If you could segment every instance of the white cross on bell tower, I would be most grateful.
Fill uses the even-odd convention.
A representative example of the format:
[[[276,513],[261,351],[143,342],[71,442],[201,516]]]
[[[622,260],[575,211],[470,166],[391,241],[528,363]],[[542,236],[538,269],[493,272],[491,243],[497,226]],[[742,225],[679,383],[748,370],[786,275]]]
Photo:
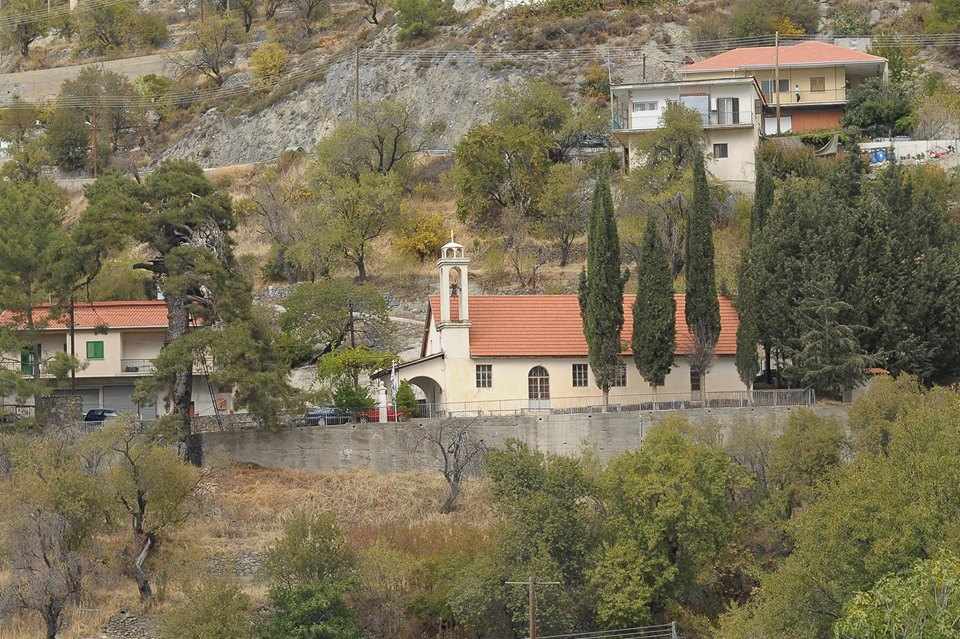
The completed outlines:
[[[469,322],[469,299],[468,270],[469,260],[465,255],[463,246],[455,242],[451,237],[451,241],[442,247],[438,263],[440,278],[440,323],[461,322]],[[458,302],[458,306],[456,315],[451,316],[453,298]]]

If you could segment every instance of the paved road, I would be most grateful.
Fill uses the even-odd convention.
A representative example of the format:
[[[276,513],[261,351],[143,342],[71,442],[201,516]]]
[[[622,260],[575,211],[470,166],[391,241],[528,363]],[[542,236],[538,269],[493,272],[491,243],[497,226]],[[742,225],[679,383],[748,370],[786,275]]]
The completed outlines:
[[[6,74],[0,74],[0,100],[8,99],[14,95],[19,95],[24,100],[37,101],[56,96],[62,82],[75,77],[85,65],[71,66]],[[176,74],[176,67],[170,63],[171,53],[162,53],[133,58],[109,61],[101,63],[104,68],[125,75],[131,79],[150,74],[165,75],[171,77]],[[188,56],[190,52],[177,52],[176,56]]]

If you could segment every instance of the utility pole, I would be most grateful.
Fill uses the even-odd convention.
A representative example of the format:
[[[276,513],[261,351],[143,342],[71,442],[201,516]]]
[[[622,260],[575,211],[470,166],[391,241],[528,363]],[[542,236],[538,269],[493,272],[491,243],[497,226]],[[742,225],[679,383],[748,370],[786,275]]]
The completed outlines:
[[[99,148],[99,142],[97,117],[98,107],[95,105],[91,114],[91,126],[93,137],[92,151],[93,167],[93,176],[95,180],[98,176]]]
[[[69,329],[70,351],[71,360],[76,358],[76,344],[75,339],[76,335],[75,324],[75,297],[74,293],[71,293],[69,303]],[[76,391],[76,366],[71,366],[71,390]]]
[[[644,52],[644,54],[642,54],[642,81],[646,83],[646,66],[647,56]]]
[[[779,34],[778,30],[775,34],[775,54],[774,77],[774,85],[776,112],[776,134],[781,135],[781,111],[780,102],[779,79]]]
[[[536,587],[548,585],[561,585],[560,582],[552,581],[554,582],[536,581],[532,575],[525,581],[507,581],[506,584],[511,585],[526,585],[528,588],[528,625],[529,623],[528,639],[537,639],[538,633],[538,629],[536,619]]]
[[[360,95],[360,50],[358,45],[355,50],[354,81],[354,114],[355,120],[359,121]]]

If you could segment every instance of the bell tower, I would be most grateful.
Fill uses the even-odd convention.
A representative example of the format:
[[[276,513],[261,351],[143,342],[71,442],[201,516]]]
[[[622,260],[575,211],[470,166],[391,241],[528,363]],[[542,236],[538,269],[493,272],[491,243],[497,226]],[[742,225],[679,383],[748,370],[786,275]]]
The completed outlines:
[[[465,256],[464,247],[452,240],[442,247],[438,264],[440,279],[440,325],[452,323],[464,323],[469,322],[469,294],[468,271],[469,259]]]

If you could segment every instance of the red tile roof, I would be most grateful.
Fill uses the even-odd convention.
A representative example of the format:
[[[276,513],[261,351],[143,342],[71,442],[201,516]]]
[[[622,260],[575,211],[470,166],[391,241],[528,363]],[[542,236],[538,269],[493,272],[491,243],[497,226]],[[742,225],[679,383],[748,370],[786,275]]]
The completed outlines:
[[[472,356],[586,356],[587,346],[583,333],[579,302],[576,295],[523,295],[517,296],[469,296],[470,334],[470,348]],[[721,332],[715,351],[717,355],[734,355],[736,351],[736,333],[739,321],[738,316],[729,299],[720,297]],[[690,353],[692,340],[684,319],[685,296],[676,294],[677,354]],[[632,311],[635,295],[624,295],[624,324],[620,339],[628,345],[623,354],[630,354],[629,345],[632,334]],[[439,322],[439,296],[431,296],[429,309],[434,323]],[[454,300],[451,315],[456,319],[457,304]]]
[[[886,60],[881,57],[819,41],[806,41],[796,44],[779,47],[779,64],[783,67],[817,65],[881,62]],[[737,48],[682,67],[680,73],[757,68],[772,68],[775,63],[775,46]]]
[[[149,300],[86,302],[75,304],[75,327],[79,329],[88,329],[103,325],[113,328],[166,328],[168,324],[166,305],[165,301]],[[67,328],[68,321],[65,310],[63,317],[49,318],[50,306],[45,305],[34,308],[34,319],[38,324],[47,319],[45,330],[62,330]],[[0,324],[10,324],[13,320],[13,313],[7,311],[0,314]]]

